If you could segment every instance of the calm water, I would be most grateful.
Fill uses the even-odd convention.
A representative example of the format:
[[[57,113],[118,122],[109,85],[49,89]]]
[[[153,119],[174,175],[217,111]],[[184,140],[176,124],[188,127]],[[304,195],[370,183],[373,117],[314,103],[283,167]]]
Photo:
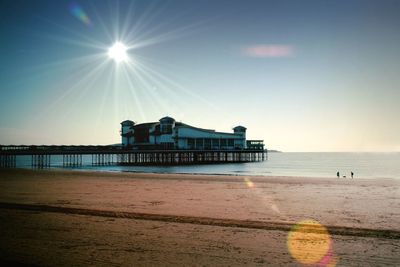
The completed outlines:
[[[204,165],[180,166],[167,167],[131,166],[91,166],[91,156],[83,157],[84,166],[70,169],[105,171],[142,172],[177,173],[192,173],[215,174],[250,175],[277,176],[299,176],[322,177],[336,177],[336,172],[339,171],[341,175],[345,175],[349,178],[351,170],[355,173],[355,177],[370,178],[400,178],[400,153],[269,153],[267,161],[250,163]],[[17,161],[17,167],[30,167],[30,157],[20,158]],[[58,168],[62,166],[62,157],[52,156],[52,167]]]

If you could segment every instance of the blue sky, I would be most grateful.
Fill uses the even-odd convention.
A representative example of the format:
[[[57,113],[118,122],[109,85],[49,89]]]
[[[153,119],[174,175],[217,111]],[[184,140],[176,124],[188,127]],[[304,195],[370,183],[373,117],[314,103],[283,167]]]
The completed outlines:
[[[0,59],[0,144],[107,144],[119,142],[119,121],[131,119],[137,122],[154,121],[166,115],[196,126],[226,131],[239,124],[248,127],[248,138],[264,139],[267,147],[288,151],[400,151],[399,101],[400,37],[400,1],[175,1],[2,1],[0,5]],[[129,62],[116,63],[107,56],[108,48],[118,40],[128,46]],[[80,17],[73,12],[74,8],[80,11]]]

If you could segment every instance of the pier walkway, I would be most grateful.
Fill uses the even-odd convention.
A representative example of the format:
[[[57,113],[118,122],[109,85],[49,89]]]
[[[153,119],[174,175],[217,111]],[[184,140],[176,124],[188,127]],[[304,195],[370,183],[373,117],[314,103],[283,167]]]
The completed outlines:
[[[116,146],[28,146],[22,145],[20,146],[0,146],[0,167],[5,168],[12,168],[17,166],[17,157],[24,156],[31,156],[31,167],[36,167],[43,168],[51,166],[51,156],[62,156],[63,166],[67,167],[82,166],[83,163],[82,156],[87,155],[91,156],[91,165],[175,165],[198,164],[229,163],[254,162],[267,160],[267,150],[257,148],[238,150],[136,150],[128,149]]]

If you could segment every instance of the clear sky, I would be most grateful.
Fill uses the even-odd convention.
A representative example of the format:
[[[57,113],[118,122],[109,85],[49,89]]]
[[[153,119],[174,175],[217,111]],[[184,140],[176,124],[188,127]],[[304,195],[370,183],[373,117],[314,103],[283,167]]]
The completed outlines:
[[[248,138],[264,139],[267,147],[287,151],[400,151],[400,1],[381,0],[303,1],[231,1],[213,0],[190,1],[186,0],[156,1],[49,1],[30,1],[2,0],[0,6],[0,144],[110,144],[120,142],[119,132],[121,120],[129,119],[138,122],[155,121],[166,115],[195,126],[226,131],[239,124],[248,127]],[[116,62],[109,58],[108,50],[118,40],[127,46],[128,62]]]

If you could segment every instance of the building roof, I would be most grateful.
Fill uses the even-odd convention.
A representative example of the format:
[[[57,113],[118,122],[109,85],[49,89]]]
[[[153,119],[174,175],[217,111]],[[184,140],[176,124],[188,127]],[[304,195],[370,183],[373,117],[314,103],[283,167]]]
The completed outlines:
[[[133,127],[135,128],[149,128],[154,126],[155,125],[159,124],[159,122],[148,122],[150,123],[145,123],[137,124]]]
[[[159,120],[160,122],[165,121],[167,122],[168,121],[174,122],[176,120],[174,118],[167,116],[165,117],[164,117]]]
[[[121,121],[121,125],[125,126],[129,126],[134,125],[134,122],[130,120],[126,120],[122,122]]]
[[[206,129],[193,126],[180,122],[177,122],[175,125],[175,127],[187,127],[201,131],[212,132],[214,133],[216,131],[212,129]]]
[[[156,128],[154,133],[157,134],[159,133],[159,126],[161,121],[176,121],[172,118],[167,116],[160,119],[159,122],[152,122],[136,124],[136,126],[133,121],[127,120],[120,123],[124,126],[128,126],[131,125],[136,129],[142,129],[147,128],[149,129],[155,126]],[[213,129],[206,129],[193,126],[180,122],[175,122],[175,127],[186,127],[209,133],[224,134],[235,135],[235,133],[223,132],[218,132]],[[236,127],[232,129],[242,130],[246,130],[246,128],[242,126],[236,126]]]
[[[235,127],[234,126],[233,130],[247,130],[247,128],[243,126],[240,125]]]
[[[239,135],[235,133],[223,132],[219,132],[212,129],[207,129],[195,127],[190,125],[179,122],[178,121],[175,125],[175,127],[187,127],[201,131],[210,133],[221,134],[233,135],[237,136]]]

